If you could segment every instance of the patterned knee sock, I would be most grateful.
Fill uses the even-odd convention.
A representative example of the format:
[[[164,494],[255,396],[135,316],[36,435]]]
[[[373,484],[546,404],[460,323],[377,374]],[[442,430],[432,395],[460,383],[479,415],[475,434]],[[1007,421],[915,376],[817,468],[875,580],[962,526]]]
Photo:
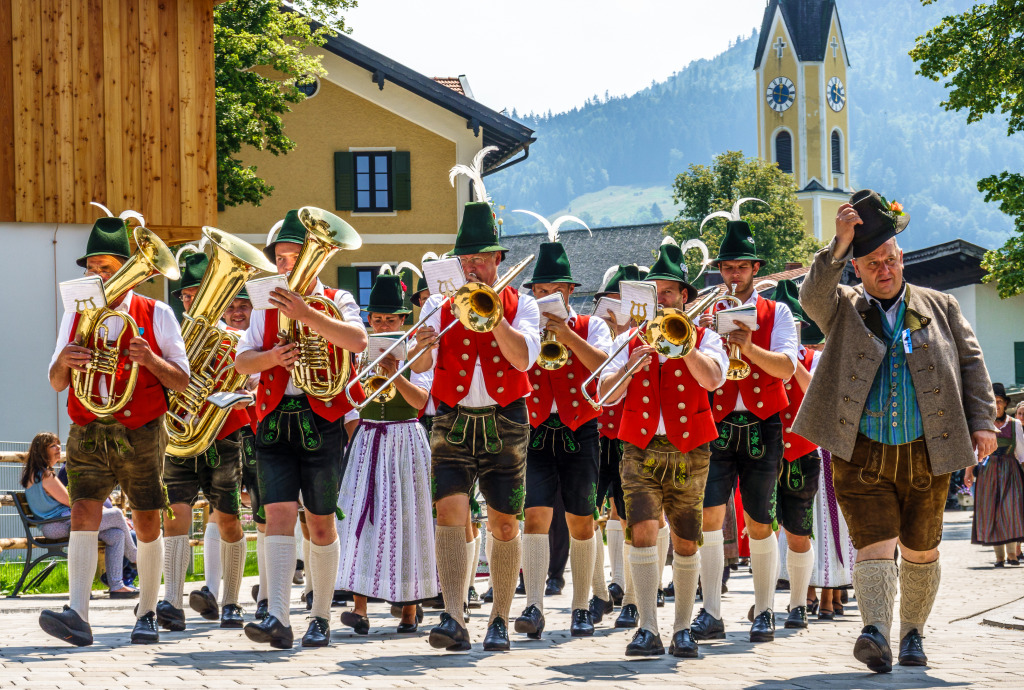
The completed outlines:
[[[296,547],[294,535],[268,535],[265,540],[267,566],[268,596],[268,614],[275,617],[285,626],[290,627],[290,591],[295,568],[295,551]]]
[[[313,591],[314,583],[313,581],[312,570],[309,565],[311,554],[311,541],[303,537],[302,544],[304,579],[304,586],[303,595],[307,594]],[[332,581],[331,597],[333,598],[333,579]]]
[[[238,604],[239,592],[244,574],[246,555],[246,541],[244,537],[232,543],[220,539],[220,559],[224,566],[223,571],[223,593],[222,605]]]
[[[787,563],[790,585],[790,600],[789,605],[791,611],[800,606],[806,606],[807,592],[815,562],[815,553],[813,543],[807,552],[799,553],[787,548]]]
[[[897,584],[897,565],[892,559],[864,560],[855,564],[853,572],[853,582],[857,598],[858,607],[864,626],[874,625],[880,632],[891,645],[891,629]]]
[[[488,565],[488,587],[491,588],[493,594],[493,578],[492,555],[493,544],[494,540],[492,534],[482,529],[482,535],[485,541],[484,547],[486,560]]]
[[[336,579],[340,556],[340,541],[336,535],[334,539],[330,544],[324,545],[310,544],[309,559],[306,563],[306,574],[307,582],[311,574],[313,579],[313,603],[311,615],[329,620],[333,596],[333,590]]]
[[[671,541],[669,526],[667,524],[660,528],[657,537],[657,545],[659,560],[659,570],[658,572],[659,590],[662,589],[662,579]]]
[[[755,616],[769,609],[774,609],[774,595],[777,579],[779,565],[778,550],[778,541],[774,534],[770,534],[767,538],[758,540],[751,538],[749,541],[755,593]]]
[[[218,525],[210,520],[206,526],[204,533],[204,548],[203,552],[204,560],[204,574],[205,584],[209,589],[216,599],[220,599],[220,586],[222,578],[221,539]]]
[[[476,570],[473,556],[476,549],[476,544],[475,540],[465,542],[466,554],[466,567],[465,582],[466,586],[463,592],[463,603],[468,605],[468,588],[474,584]]]
[[[593,549],[595,548],[595,538],[593,534],[589,539],[579,540],[570,537],[570,565],[573,587],[572,610],[588,610],[588,604],[594,565]]]
[[[267,575],[267,567],[265,541],[266,537],[265,532],[261,531],[257,531],[256,539],[257,547],[257,564],[259,580],[259,584],[257,596],[257,602],[268,599],[269,593]]]
[[[98,561],[98,531],[70,531],[68,554],[69,606],[85,621],[89,622],[89,604],[93,580],[96,572]]]
[[[156,605],[158,600],[162,566],[164,559],[164,540],[162,536],[158,536],[155,540],[148,542],[140,541],[138,545],[139,595],[139,603],[137,616],[141,617],[149,612],[155,612]],[[187,554],[190,552],[187,535],[184,540],[186,558],[184,562],[185,568],[181,572],[182,586],[187,568]],[[181,608],[181,588],[178,592],[179,604],[177,608]]]
[[[607,586],[606,577],[604,568],[605,556],[605,546],[601,531],[600,529],[595,532],[594,539],[594,562],[591,585],[593,595],[604,601],[610,601],[610,595]]]
[[[941,578],[941,568],[938,560],[924,565],[902,560],[899,571],[901,604],[900,609],[900,641],[912,630],[916,629],[919,634],[923,635],[926,622],[934,604]]]
[[[522,541],[521,534],[517,534],[514,538],[508,541],[495,540],[493,548],[494,563],[493,567],[494,577],[494,598],[489,619],[489,624],[497,617],[503,618],[507,624],[522,559]],[[546,535],[542,535],[546,541]]]
[[[637,602],[633,577],[632,568],[629,564],[631,559],[632,545],[628,542],[623,541],[623,546],[622,555],[624,563],[624,578],[623,587],[624,593],[622,601],[622,606],[632,605],[636,606]]]
[[[673,554],[673,581],[675,593],[674,603],[675,617],[673,633],[686,629],[689,629],[693,615],[693,610],[701,566],[701,554],[698,550],[694,555],[684,556],[677,553]]]
[[[462,604],[466,589],[465,583],[466,565],[465,526],[445,526],[437,525],[435,535],[435,549],[438,573],[446,611],[460,626],[464,626]]]
[[[625,573],[623,553],[624,553],[624,536],[621,524],[618,520],[610,520],[607,524],[607,532],[608,554],[611,572],[611,581],[623,587],[625,583]]]
[[[522,567],[526,592],[526,606],[535,605],[542,613],[544,609],[544,602],[545,580],[549,569],[550,555],[549,538],[547,534],[524,534],[522,540]]]
[[[721,584],[724,571],[724,539],[722,530],[703,531],[703,543],[700,549],[701,559],[700,578],[703,600],[703,608],[712,616],[717,619],[721,619]]]
[[[632,547],[629,562],[639,615],[639,627],[655,634],[659,634],[657,622],[657,608],[656,601],[659,582],[659,567],[657,546],[649,547]]]
[[[189,536],[185,535],[165,537],[165,551],[163,555],[163,561],[165,586],[164,599],[176,609],[182,609],[183,590],[190,554]],[[141,555],[139,561],[141,577]],[[140,604],[139,610],[145,613]]]

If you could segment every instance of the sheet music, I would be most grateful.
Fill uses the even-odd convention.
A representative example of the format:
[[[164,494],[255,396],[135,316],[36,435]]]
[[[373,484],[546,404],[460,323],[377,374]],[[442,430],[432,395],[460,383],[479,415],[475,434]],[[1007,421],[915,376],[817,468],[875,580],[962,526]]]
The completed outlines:
[[[752,330],[757,330],[757,320],[756,305],[750,304],[721,310],[715,313],[715,317],[714,330],[721,335],[725,335],[739,329],[733,322],[738,321],[743,323]]]
[[[657,311],[657,289],[654,283],[643,281],[621,281],[620,286],[621,301],[619,315],[633,322],[638,323],[655,318]]]
[[[76,313],[89,309],[98,308],[106,306],[106,301],[103,289],[103,280],[98,276],[87,276],[81,278],[60,282],[59,287],[65,313]]]
[[[391,333],[373,334],[368,335],[368,343],[366,352],[368,357],[367,362],[372,362],[394,344],[397,339],[405,334],[402,332],[389,332]],[[405,360],[407,356],[407,342],[403,342],[390,352],[399,361]]]
[[[561,293],[552,293],[536,300],[540,314],[539,327],[543,331],[548,320],[546,314],[550,314],[564,320],[569,319],[569,313],[563,297]]]
[[[600,318],[608,318],[608,312],[610,312],[615,316],[617,323],[622,323],[621,308],[621,300],[616,299],[605,296],[600,298],[595,307],[593,315]]]
[[[422,267],[430,295],[439,294],[448,295],[453,294],[461,288],[466,282],[461,263],[457,257],[437,260],[424,263]]]
[[[253,310],[263,310],[275,308],[269,301],[269,295],[275,289],[279,288],[288,289],[288,282],[286,276],[280,274],[249,280],[246,284],[246,289],[249,295]]]
[[[230,391],[221,391],[208,396],[206,400],[218,408],[225,409],[239,402],[248,401],[249,406],[255,403],[254,398],[249,394]]]

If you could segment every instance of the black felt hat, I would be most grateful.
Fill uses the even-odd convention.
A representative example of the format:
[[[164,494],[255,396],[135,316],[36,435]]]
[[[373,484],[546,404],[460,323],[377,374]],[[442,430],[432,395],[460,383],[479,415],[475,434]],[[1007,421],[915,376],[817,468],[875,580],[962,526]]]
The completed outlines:
[[[860,258],[871,253],[890,239],[904,230],[909,223],[910,217],[898,202],[890,202],[873,190],[866,189],[855,192],[851,197],[850,204],[854,206],[862,221],[856,228],[852,244],[853,258]]]
[[[1010,397],[1006,393],[1005,389],[1004,384],[1000,383],[993,383],[993,393],[995,398],[1002,398],[1005,402],[1007,406],[1011,403]]]
[[[94,223],[87,242],[86,253],[76,261],[80,267],[85,267],[88,257],[107,255],[127,260],[131,254],[127,226],[125,220],[114,216],[98,218]]]

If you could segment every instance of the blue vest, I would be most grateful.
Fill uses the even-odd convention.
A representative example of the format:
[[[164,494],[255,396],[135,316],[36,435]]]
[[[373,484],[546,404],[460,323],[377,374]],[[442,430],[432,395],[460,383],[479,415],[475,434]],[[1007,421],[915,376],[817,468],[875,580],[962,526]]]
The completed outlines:
[[[908,367],[902,334],[906,304],[905,300],[900,306],[894,327],[890,327],[886,316],[882,314],[882,327],[888,346],[885,359],[878,367],[860,422],[860,432],[872,440],[888,445],[898,445],[908,443],[923,436],[923,425],[917,401],[916,392]]]

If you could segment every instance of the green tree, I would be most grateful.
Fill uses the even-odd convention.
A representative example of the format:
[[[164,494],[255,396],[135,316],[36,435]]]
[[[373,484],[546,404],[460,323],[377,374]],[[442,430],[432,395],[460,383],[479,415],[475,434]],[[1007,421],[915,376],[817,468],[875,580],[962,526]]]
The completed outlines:
[[[943,18],[940,24],[918,38],[909,55],[919,64],[918,73],[934,81],[944,80],[949,96],[941,105],[947,110],[966,110],[968,123],[980,121],[986,115],[998,114],[1007,118],[1007,136],[1024,131],[1024,12],[1018,0],[996,0],[976,4],[968,12]],[[978,189],[985,194],[985,200],[998,202],[1000,210],[1014,219],[1015,233],[1001,248],[987,252],[982,264],[988,273],[983,280],[997,283],[1000,297],[1005,298],[1024,292],[1024,174],[1004,171],[984,178],[977,183]],[[921,0],[926,6],[935,0]]]
[[[340,11],[357,5],[356,0],[298,0],[291,3],[294,10],[283,7],[279,0],[230,0],[214,8],[214,42],[215,64],[217,177],[218,203],[228,207],[245,203],[258,205],[274,188],[258,176],[257,166],[245,165],[237,155],[247,147],[269,151],[276,155],[286,154],[295,147],[295,142],[286,135],[281,116],[307,97],[296,85],[311,83],[325,73],[319,56],[306,54],[305,48],[323,45],[331,33],[348,31]]]
[[[725,233],[726,220],[720,217],[709,221],[700,235],[700,224],[705,217],[714,211],[730,211],[737,198],[755,197],[768,203],[746,202],[741,208],[741,216],[751,227],[759,255],[767,261],[758,273],[762,275],[783,271],[787,262],[798,261],[806,264],[821,245],[805,233],[803,215],[795,196],[796,187],[792,176],[782,172],[777,165],[754,158],[745,158],[741,151],[729,151],[715,157],[712,166],[694,164],[675,178],[672,200],[681,207],[677,216],[666,228],[666,234],[673,236],[682,244],[686,240],[699,237],[707,245],[712,259],[716,254]],[[691,277],[700,272],[700,255],[695,251],[689,251],[685,257]]]

